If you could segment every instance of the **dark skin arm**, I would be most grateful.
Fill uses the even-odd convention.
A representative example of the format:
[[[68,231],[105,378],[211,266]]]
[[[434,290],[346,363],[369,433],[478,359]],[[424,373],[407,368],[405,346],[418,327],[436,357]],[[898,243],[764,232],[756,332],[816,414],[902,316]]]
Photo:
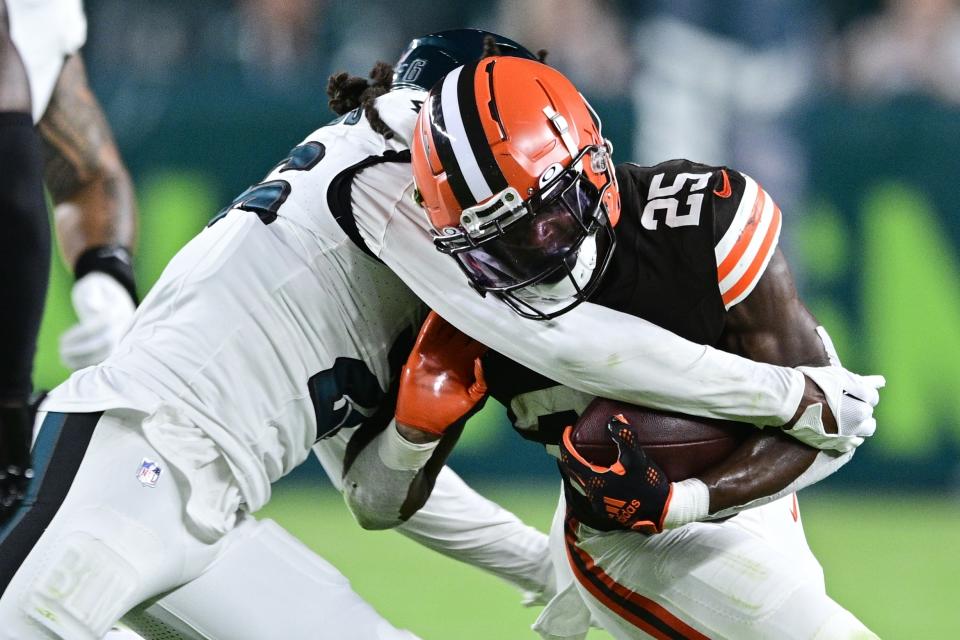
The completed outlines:
[[[72,55],[65,63],[48,107],[37,126],[44,145],[45,183],[55,205],[55,222],[57,237],[64,259],[72,269],[80,255],[89,248],[106,245],[121,245],[131,249],[135,241],[136,225],[136,208],[132,182],[122,161],[101,107],[90,89],[84,65],[79,55]]]
[[[799,298],[787,262],[778,249],[751,295],[729,311],[724,332],[717,347],[757,361],[784,366],[825,366],[829,364],[826,352],[816,330],[818,323]],[[810,466],[818,454],[818,450],[802,443],[776,429],[764,429],[749,437],[728,459],[699,476],[710,491],[710,513],[750,502],[755,499],[774,494],[787,486]],[[807,392],[800,407],[805,407],[821,395],[820,389],[807,378]]]

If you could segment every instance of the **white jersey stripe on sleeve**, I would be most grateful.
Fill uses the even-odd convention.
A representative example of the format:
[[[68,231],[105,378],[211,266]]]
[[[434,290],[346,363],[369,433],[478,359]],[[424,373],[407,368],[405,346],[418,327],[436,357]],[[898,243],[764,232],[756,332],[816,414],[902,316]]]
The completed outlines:
[[[751,264],[742,277],[728,289],[721,291],[723,301],[726,309],[728,310],[746,298],[753,290],[762,277],[769,262],[776,251],[777,244],[782,226],[782,217],[780,209],[774,203],[773,208],[773,218],[769,224],[763,240]]]
[[[719,286],[722,294],[735,286],[752,265],[764,242],[767,232],[774,217],[773,213],[776,206],[772,199],[761,189],[755,206],[759,207],[756,216],[751,216],[751,221],[741,236],[741,241],[718,267]]]
[[[752,215],[753,209],[758,196],[759,186],[753,179],[746,175],[741,174],[745,180],[745,189],[733,221],[715,248],[716,261],[718,265],[722,264],[739,239]]]

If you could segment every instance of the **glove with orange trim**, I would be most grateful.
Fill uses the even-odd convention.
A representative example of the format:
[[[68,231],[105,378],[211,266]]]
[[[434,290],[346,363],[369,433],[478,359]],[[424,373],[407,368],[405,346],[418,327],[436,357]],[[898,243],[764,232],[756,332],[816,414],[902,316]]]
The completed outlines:
[[[396,413],[398,424],[441,437],[453,425],[461,424],[481,408],[487,392],[481,361],[487,347],[464,334],[431,310],[402,371]]]
[[[614,528],[626,529],[648,534],[661,533],[673,492],[673,485],[659,466],[644,452],[623,416],[617,415],[610,418],[607,428],[618,448],[618,458],[609,468],[592,464],[577,452],[571,440],[572,426],[565,427],[561,441],[559,466],[574,487],[588,499],[592,510],[592,520],[606,520]]]

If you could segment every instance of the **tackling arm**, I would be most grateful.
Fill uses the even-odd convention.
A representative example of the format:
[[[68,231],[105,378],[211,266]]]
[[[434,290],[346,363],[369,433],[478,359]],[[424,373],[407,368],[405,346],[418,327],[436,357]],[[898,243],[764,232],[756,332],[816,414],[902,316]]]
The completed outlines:
[[[759,425],[793,425],[810,406],[820,404],[825,410],[815,416],[812,439],[819,448],[850,449],[861,442],[860,424],[851,422],[835,436],[823,435],[840,389],[870,387],[871,381],[839,368],[817,369],[830,379],[813,382],[798,369],[761,363],[684,339],[645,320],[588,302],[550,321],[523,319],[493,297],[481,298],[466,283],[453,260],[433,249],[426,219],[407,194],[393,206],[385,232],[374,234],[373,230],[360,227],[373,250],[425,303],[467,335],[529,368],[579,391],[627,402],[694,415],[747,422]],[[375,210],[379,204],[374,196],[384,189],[378,182],[392,179],[381,172],[403,171],[404,167],[379,167],[376,179],[370,169],[357,175],[352,195],[356,211]],[[875,404],[876,390],[871,386],[871,404]],[[837,392],[824,395],[824,385]]]

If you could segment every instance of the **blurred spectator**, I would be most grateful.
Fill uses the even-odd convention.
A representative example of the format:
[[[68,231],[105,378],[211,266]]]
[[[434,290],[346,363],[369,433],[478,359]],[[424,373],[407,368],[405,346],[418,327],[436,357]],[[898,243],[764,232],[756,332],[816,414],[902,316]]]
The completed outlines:
[[[490,28],[491,0],[452,1],[439,3],[434,0],[405,0],[401,6],[393,0],[367,0],[360,2],[349,0],[329,0],[327,35],[336,44],[329,61],[330,71],[347,71],[357,74],[366,74],[377,60],[393,62],[411,39],[424,34],[448,29],[469,28]]]
[[[629,22],[616,12],[614,3],[606,0],[500,0],[496,13],[496,26],[493,30],[508,36],[532,50],[545,49],[549,51],[548,62],[562,71],[586,94],[603,97],[615,94],[626,94],[630,68],[628,29]]]
[[[836,65],[842,82],[855,93],[883,97],[912,92],[929,94],[956,103],[960,103],[960,7],[955,0],[889,0],[879,14],[864,18],[850,27],[843,39]]]
[[[170,80],[171,71],[185,62],[190,55],[190,23],[197,23],[197,16],[176,4],[141,2],[137,0],[101,0],[85,3],[90,33],[85,51],[85,55],[92,70],[101,67],[113,70],[123,69],[123,75],[132,81],[156,83]]]
[[[730,165],[751,174],[773,194],[784,211],[796,211],[806,183],[806,154],[800,139],[792,128],[791,117],[814,86],[819,18],[810,3],[796,3],[785,0],[732,0],[720,6],[709,0],[658,0],[649,2],[635,32],[634,47],[637,63],[632,85],[638,124],[632,159],[648,165],[680,156],[705,163]]]
[[[310,56],[317,48],[318,27],[324,3],[324,0],[240,0],[241,29],[236,43],[238,58],[251,66],[280,74],[294,70],[304,63],[304,55]]]

